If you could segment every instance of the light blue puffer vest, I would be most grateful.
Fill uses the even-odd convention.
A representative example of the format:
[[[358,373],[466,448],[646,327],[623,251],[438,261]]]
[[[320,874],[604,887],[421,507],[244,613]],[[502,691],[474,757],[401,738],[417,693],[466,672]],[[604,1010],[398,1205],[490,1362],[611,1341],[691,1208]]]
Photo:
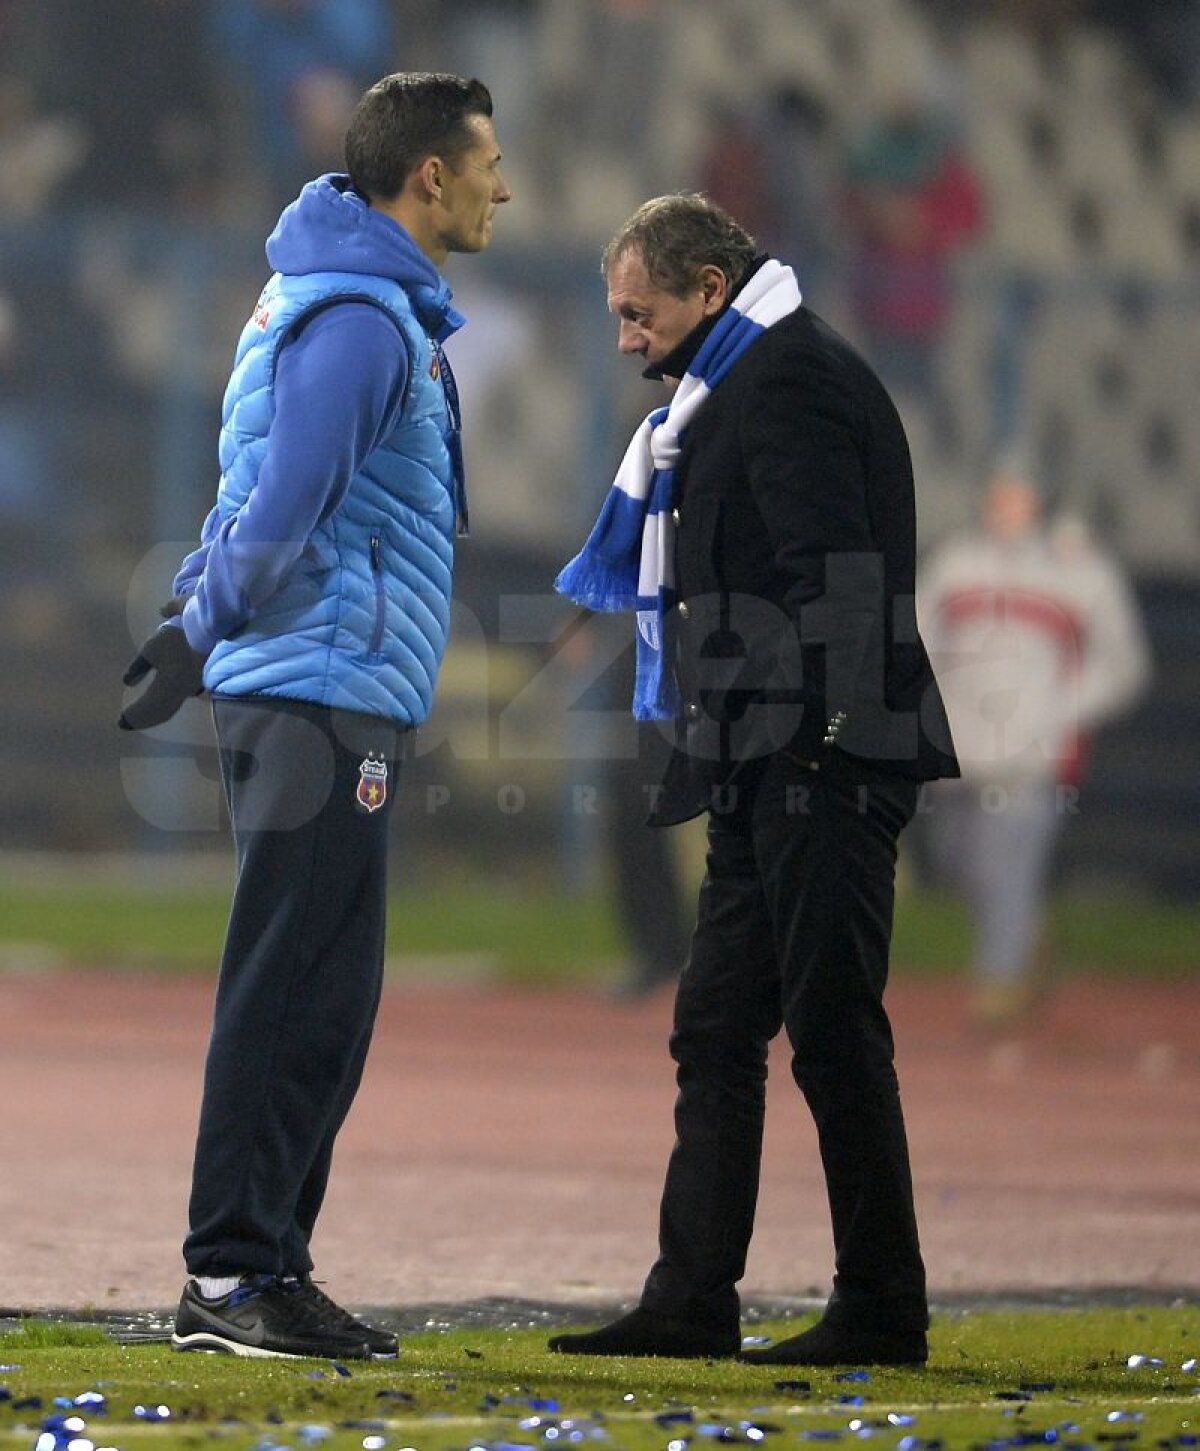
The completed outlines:
[[[337,299],[370,300],[383,307],[399,326],[409,353],[409,378],[401,420],[386,440],[370,454],[335,512],[317,528],[278,591],[237,635],[218,643],[207,661],[203,682],[211,693],[223,696],[277,696],[380,716],[408,725],[420,725],[428,715],[448,633],[455,527],[454,486],[449,440],[453,426],[429,338],[398,283],[362,275],[329,272],[271,278],[241,336],[223,406],[218,507],[223,520],[241,509],[256,483],[273,414],[275,357],[291,329],[304,315]]]

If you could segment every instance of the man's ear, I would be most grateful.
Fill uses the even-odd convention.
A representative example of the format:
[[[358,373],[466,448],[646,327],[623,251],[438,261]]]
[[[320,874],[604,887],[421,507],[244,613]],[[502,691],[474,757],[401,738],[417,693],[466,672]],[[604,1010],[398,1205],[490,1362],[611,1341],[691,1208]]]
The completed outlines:
[[[699,276],[702,293],[705,317],[721,310],[728,298],[729,292],[728,280],[722,270],[714,265],[710,264],[702,267]]]
[[[447,169],[445,162],[437,155],[429,155],[416,170],[415,177],[420,188],[429,199],[441,200],[445,177]]]

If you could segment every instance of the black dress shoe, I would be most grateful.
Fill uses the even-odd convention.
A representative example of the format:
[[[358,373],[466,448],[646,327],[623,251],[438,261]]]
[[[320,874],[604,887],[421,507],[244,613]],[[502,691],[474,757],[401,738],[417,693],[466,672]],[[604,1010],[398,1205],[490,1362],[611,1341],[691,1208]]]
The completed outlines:
[[[741,1358],[750,1364],[824,1366],[846,1365],[855,1366],[921,1365],[928,1359],[927,1337],[924,1331],[878,1331],[857,1329],[821,1320],[803,1332],[771,1346],[744,1351]]]
[[[554,1336],[548,1343],[550,1351],[573,1354],[624,1356],[657,1356],[679,1358],[719,1358],[736,1356],[741,1342],[739,1327],[724,1331],[667,1316],[639,1307],[623,1317],[592,1332]]]

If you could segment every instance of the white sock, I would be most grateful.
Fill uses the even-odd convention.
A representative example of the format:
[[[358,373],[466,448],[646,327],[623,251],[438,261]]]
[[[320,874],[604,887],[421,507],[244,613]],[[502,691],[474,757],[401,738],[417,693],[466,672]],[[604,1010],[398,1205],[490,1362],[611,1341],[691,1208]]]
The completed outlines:
[[[224,1277],[196,1276],[194,1278],[202,1296],[206,1299],[218,1299],[232,1292],[240,1282],[240,1276]]]

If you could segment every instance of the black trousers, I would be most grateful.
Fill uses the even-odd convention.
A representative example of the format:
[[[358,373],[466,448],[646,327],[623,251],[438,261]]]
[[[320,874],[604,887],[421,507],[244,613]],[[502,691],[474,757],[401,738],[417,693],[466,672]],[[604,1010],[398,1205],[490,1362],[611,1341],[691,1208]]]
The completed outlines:
[[[744,1272],[758,1192],[769,1042],[783,1025],[790,1038],[793,1074],[816,1123],[832,1219],[836,1271],[828,1315],[859,1328],[912,1329],[927,1325],[924,1270],[918,1243],[907,1145],[893,1060],[893,1038],[883,1002],[891,934],[897,837],[914,812],[918,785],[833,751],[817,773],[782,752],[750,765],[713,801],[707,863],[690,957],[678,990],[671,1050],[677,1065],[676,1143],[670,1159],[661,1207],[660,1256],[646,1282],[642,1303],[663,1313],[726,1325],[740,1313],[735,1285]]]
[[[382,987],[387,876],[387,831],[404,732],[383,719],[262,697],[213,701],[222,774],[233,827],[237,873],[206,1066],[184,1258],[190,1274],[304,1274],[313,1267],[308,1244],[325,1194],[335,1139],[361,1081]]]

